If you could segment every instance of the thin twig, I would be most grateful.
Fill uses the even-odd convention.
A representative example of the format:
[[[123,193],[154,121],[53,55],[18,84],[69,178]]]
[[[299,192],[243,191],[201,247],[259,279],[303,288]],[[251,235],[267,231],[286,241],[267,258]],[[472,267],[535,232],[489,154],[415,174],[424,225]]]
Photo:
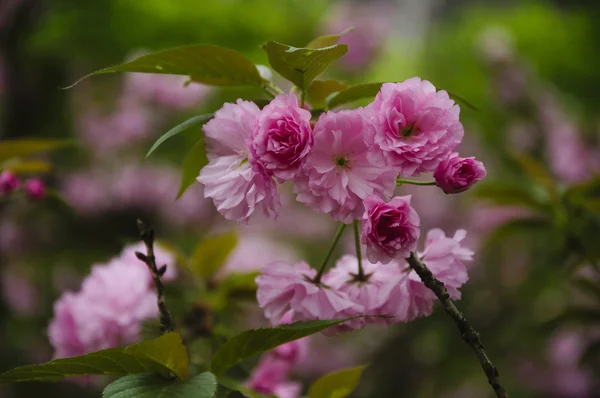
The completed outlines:
[[[135,253],[138,259],[145,263],[150,272],[156,288],[157,294],[157,303],[159,311],[160,330],[163,334],[174,330],[173,321],[165,302],[164,293],[164,285],[162,284],[161,277],[166,270],[167,265],[164,265],[159,268],[157,267],[154,252],[154,230],[152,226],[148,227],[140,220],[137,220],[138,229],[140,234],[140,238],[144,243],[146,247],[147,253],[146,255],[142,253],[138,252]]]
[[[358,220],[354,220],[353,224],[354,230],[354,235],[356,254],[357,259],[358,263],[358,269],[357,280],[362,281],[362,282],[367,281],[367,279],[362,266],[362,256],[360,244],[360,237],[359,224]]]
[[[417,255],[413,252],[407,260],[412,269],[416,272],[427,288],[434,292],[440,301],[446,313],[453,319],[459,330],[462,338],[474,351],[487,377],[489,382],[498,398],[508,398],[508,395],[500,381],[498,369],[492,364],[485,351],[478,332],[474,329],[454,304],[449,295],[443,283],[436,278],[423,262],[419,259]]]

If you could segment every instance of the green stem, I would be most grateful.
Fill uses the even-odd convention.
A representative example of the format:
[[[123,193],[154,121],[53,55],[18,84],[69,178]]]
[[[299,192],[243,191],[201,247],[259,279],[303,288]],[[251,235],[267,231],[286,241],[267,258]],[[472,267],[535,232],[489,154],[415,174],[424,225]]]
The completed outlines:
[[[317,284],[320,283],[321,278],[331,257],[336,246],[341,237],[346,225],[341,223],[337,231],[333,241],[326,256],[323,261],[317,275],[312,281]]]
[[[362,265],[362,257],[360,243],[359,223],[357,219],[353,222],[354,230],[354,236],[356,252],[356,256],[358,261],[358,272],[357,279],[360,281],[364,281],[366,280],[364,271]]]
[[[397,178],[397,186],[399,186],[402,184],[408,184],[424,186],[435,186],[437,182],[433,181],[427,182],[410,180],[399,178]]]

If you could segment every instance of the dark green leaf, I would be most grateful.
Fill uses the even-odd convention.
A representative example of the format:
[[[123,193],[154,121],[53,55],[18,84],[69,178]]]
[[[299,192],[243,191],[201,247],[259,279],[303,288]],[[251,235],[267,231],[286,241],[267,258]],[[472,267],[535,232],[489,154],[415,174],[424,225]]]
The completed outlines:
[[[76,357],[58,359],[43,364],[22,366],[8,371],[0,375],[0,384],[30,381],[57,381],[71,376],[90,375],[122,375],[140,373],[153,373],[170,374],[171,372],[181,379],[187,378],[189,363],[186,348],[182,343],[179,333],[173,332],[164,335],[156,339],[143,342],[121,349],[117,348],[108,349]]]
[[[591,363],[589,364],[600,363],[600,340],[597,340],[586,347],[585,351],[580,360],[580,364],[586,364]]]
[[[298,48],[271,41],[262,46],[267,53],[271,67],[282,76],[290,81],[304,91],[307,90],[311,82],[327,68],[331,63],[344,55],[349,48],[345,45],[336,45],[327,47],[320,49]]]
[[[192,81],[211,85],[224,86],[260,85],[262,80],[256,67],[247,57],[231,49],[212,45],[192,45],[168,49],[144,55],[132,61],[96,71],[82,78],[68,88],[72,87],[84,79],[93,75],[118,72],[132,72],[179,75],[189,76]]]
[[[570,325],[580,325],[597,326],[600,322],[600,309],[581,307],[572,307],[574,308],[569,308],[562,314],[547,323],[553,326],[556,327],[572,324]]]
[[[186,381],[170,380],[154,374],[143,374],[129,375],[121,378],[108,385],[104,390],[102,396],[104,398],[213,398],[217,390],[217,382],[215,377],[211,372],[206,372],[193,377]]]
[[[548,198],[542,194],[533,190],[532,187],[513,184],[488,181],[484,184],[477,186],[474,191],[475,196],[482,199],[485,199],[491,203],[500,205],[523,206],[537,210],[548,211],[552,210],[548,202]]]
[[[202,124],[212,118],[213,114],[212,113],[206,114],[195,116],[174,127],[167,132],[158,139],[153,145],[146,155],[147,158],[152,153],[164,142],[168,139],[198,124]]]
[[[331,46],[337,44],[337,43],[341,36],[353,30],[353,27],[351,27],[338,34],[332,34],[320,36],[314,39],[306,45],[306,48],[317,49]]]
[[[321,320],[281,325],[271,328],[265,328],[249,330],[243,332],[233,337],[219,348],[213,357],[212,366],[212,371],[218,376],[238,363],[246,359],[262,353],[282,344],[302,338],[321,331],[346,321],[351,318],[331,320]]]
[[[537,183],[546,190],[549,194],[556,194],[557,189],[555,180],[539,161],[528,155],[523,153],[515,153],[510,155],[523,171],[530,177],[532,181]]]
[[[245,398],[246,396],[239,391],[232,391],[228,396],[228,398]]]
[[[22,139],[24,140],[10,140],[0,141],[0,161],[16,157],[28,156],[61,148],[72,144],[74,142],[69,140],[54,140],[50,139],[46,140]]]
[[[373,97],[377,95],[383,83],[368,83],[353,86],[329,96],[326,100],[328,108],[332,109],[338,106],[350,103],[360,99]]]
[[[178,200],[185,192],[196,180],[199,175],[200,171],[208,162],[206,155],[203,135],[186,155],[183,161],[182,168],[182,176],[179,190],[177,196]]]
[[[578,290],[585,292],[589,294],[594,297],[600,304],[600,284],[598,281],[594,281],[590,279],[579,277],[572,282],[574,287]]]
[[[366,366],[345,369],[324,375],[312,384],[308,392],[308,398],[344,398],[349,396],[354,390],[358,384],[363,371]]]
[[[326,98],[333,93],[338,92],[347,88],[349,83],[333,80],[320,81],[322,80],[317,80],[312,82],[308,91],[308,98],[310,103],[314,109],[322,109],[326,108]]]
[[[223,234],[209,237],[203,240],[195,247],[191,262],[191,267],[194,274],[202,278],[208,278],[212,276],[218,271],[237,244],[238,240],[236,232],[230,232]]]

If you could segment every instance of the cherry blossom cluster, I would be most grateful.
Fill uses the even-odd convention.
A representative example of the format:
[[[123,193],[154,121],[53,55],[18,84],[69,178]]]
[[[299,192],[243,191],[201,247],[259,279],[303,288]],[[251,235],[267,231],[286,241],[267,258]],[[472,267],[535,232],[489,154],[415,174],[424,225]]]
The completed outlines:
[[[21,182],[14,172],[8,170],[0,171],[0,197],[8,195],[18,190],[21,186]],[[44,182],[38,178],[28,178],[22,185],[27,197],[34,200],[41,199],[45,196],[46,190]]]
[[[205,186],[205,196],[212,199],[218,211],[227,219],[247,223],[257,215],[275,218],[281,207],[277,185],[291,181],[297,201],[344,224],[354,223],[357,236],[357,256],[343,256],[333,269],[325,273],[326,259],[319,271],[302,262],[293,265],[277,262],[266,265],[257,279],[259,304],[264,310],[267,318],[276,324],[287,311],[293,311],[293,320],[332,319],[362,315],[382,315],[387,317],[358,318],[337,327],[337,331],[360,328],[369,323],[405,322],[431,313],[434,294],[424,287],[405,259],[416,251],[420,233],[420,218],[411,204],[411,196],[392,196],[398,183],[421,183],[405,179],[432,172],[435,182],[421,184],[436,185],[447,194],[463,192],[487,175],[483,164],[471,157],[462,159],[455,150],[463,138],[464,130],[459,118],[460,109],[445,91],[439,91],[429,82],[416,77],[400,83],[385,83],[369,106],[355,109],[323,112],[314,123],[311,112],[303,107],[294,94],[280,94],[261,110],[254,102],[240,101],[225,104],[204,127],[209,163],[201,171],[197,180]],[[473,253],[460,245],[467,233],[461,230],[449,238],[440,230],[432,230],[427,235],[424,249],[419,254],[436,277],[445,283],[452,298],[460,298],[458,288],[468,280],[464,261],[471,260]],[[360,228],[360,244],[365,245],[367,259],[363,259],[358,241]]]
[[[93,266],[91,273],[83,280],[80,292],[66,292],[54,303],[54,316],[48,328],[49,339],[55,350],[54,358],[71,357],[139,341],[143,321],[158,317],[158,309],[156,303],[156,293],[152,289],[152,278],[144,263],[137,259],[135,251],[144,251],[143,243],[125,247],[119,256],[112,259],[107,263]],[[175,258],[172,254],[159,246],[155,246],[156,263],[168,266],[161,280],[168,281],[176,278]]]

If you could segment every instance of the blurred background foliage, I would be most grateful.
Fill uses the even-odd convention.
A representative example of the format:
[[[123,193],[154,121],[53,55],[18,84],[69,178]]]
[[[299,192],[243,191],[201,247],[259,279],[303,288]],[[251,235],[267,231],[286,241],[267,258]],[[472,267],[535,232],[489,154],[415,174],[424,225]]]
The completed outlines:
[[[136,239],[135,218],[156,224],[159,238],[180,254],[183,278],[170,288],[169,298],[180,323],[196,338],[191,356],[199,358],[213,349],[213,340],[262,322],[253,302],[252,272],[268,255],[319,261],[334,227],[331,221],[288,203],[292,210],[277,222],[236,229],[238,237],[224,243],[226,273],[242,270],[240,275],[199,281],[197,259],[202,239],[235,228],[220,220],[197,186],[174,204],[182,158],[199,134],[197,127],[166,143],[154,158],[139,162],[155,138],[190,116],[216,110],[225,100],[263,98],[261,93],[245,89],[208,89],[189,104],[155,101],[161,94],[139,94],[151,81],[132,82],[122,75],[95,77],[69,90],[60,90],[88,72],[121,62],[137,52],[195,43],[218,44],[236,49],[260,64],[268,63],[260,45],[270,39],[301,47],[317,35],[356,28],[344,37],[352,52],[325,74],[351,82],[398,81],[417,75],[472,102],[479,110],[461,107],[467,137],[460,152],[481,158],[488,168],[488,179],[468,194],[448,197],[430,187],[398,189],[412,194],[425,228],[467,229],[477,256],[459,306],[479,331],[512,397],[599,397],[600,376],[600,100],[596,90],[600,87],[600,5],[593,1],[458,1],[424,0],[320,2],[315,0],[133,1],[6,0],[0,4],[0,138],[71,138],[74,144],[38,158],[53,166],[51,172],[42,174],[52,193],[44,201],[32,202],[19,193],[0,200],[0,273],[2,277],[0,315],[0,370],[52,358],[46,332],[55,299],[65,290],[76,290],[93,263],[106,261],[120,252],[123,245]],[[308,361],[297,369],[298,380],[310,381],[325,372],[372,361],[354,397],[483,397],[490,393],[478,365],[441,310],[431,317],[385,330],[375,329],[334,338],[314,337]],[[0,389],[1,397],[64,397],[99,396],[98,389],[63,382],[50,387],[32,384]],[[129,137],[115,143],[106,137]]]

